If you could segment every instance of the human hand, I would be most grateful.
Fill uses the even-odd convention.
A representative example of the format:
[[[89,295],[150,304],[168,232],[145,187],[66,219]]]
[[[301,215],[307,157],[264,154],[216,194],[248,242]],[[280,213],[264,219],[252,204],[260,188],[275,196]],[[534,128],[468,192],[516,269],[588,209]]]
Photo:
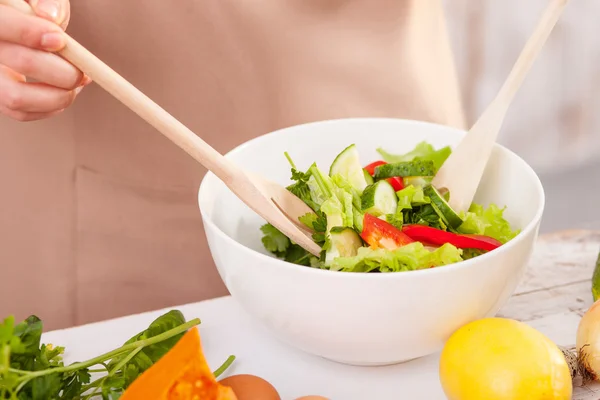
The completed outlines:
[[[70,17],[70,7],[69,0],[30,0],[29,2],[38,16],[26,15],[10,7],[0,5],[0,113],[19,121],[30,121],[42,119],[58,114],[71,105],[75,98],[84,86],[92,81],[71,64],[54,53],[66,46],[63,31],[68,24]]]

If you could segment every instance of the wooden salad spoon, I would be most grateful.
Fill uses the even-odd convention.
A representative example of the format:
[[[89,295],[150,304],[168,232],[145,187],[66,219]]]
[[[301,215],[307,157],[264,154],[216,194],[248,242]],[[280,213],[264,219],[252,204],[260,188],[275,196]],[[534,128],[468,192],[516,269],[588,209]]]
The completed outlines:
[[[508,77],[496,97],[450,155],[432,181],[432,185],[440,189],[448,189],[450,194],[449,205],[457,212],[468,211],[480,182],[504,119],[513,98],[554,27],[569,0],[552,0],[539,21],[535,30],[527,42]]]
[[[310,235],[310,230],[298,221],[298,217],[313,212],[305,203],[282,186],[255,174],[246,173],[204,141],[185,126],[71,37],[65,33],[66,47],[57,53],[82,71],[96,83],[168,138],[223,181],[235,195],[260,216],[277,228],[289,238],[312,254],[318,256],[321,251],[320,246],[314,242]],[[0,4],[8,6],[30,15],[35,15],[33,9],[24,0],[0,0]]]

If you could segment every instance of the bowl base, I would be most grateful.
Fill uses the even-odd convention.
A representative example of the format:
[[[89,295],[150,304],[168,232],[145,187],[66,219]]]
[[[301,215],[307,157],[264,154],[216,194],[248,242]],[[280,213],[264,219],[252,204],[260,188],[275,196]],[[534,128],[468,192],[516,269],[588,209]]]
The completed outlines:
[[[410,358],[396,361],[374,362],[368,362],[352,361],[335,359],[326,357],[321,357],[327,360],[340,364],[353,366],[364,367],[378,367],[395,365],[409,362],[417,359],[422,357]]]

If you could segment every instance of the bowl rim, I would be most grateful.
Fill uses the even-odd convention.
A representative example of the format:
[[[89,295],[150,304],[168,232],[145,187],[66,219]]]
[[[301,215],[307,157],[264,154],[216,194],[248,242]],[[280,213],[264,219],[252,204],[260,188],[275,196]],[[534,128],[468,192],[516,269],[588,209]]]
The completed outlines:
[[[204,224],[210,226],[214,232],[231,245],[239,249],[250,256],[258,257],[258,259],[266,262],[279,264],[278,268],[310,274],[317,274],[326,277],[339,277],[345,279],[404,279],[395,277],[401,276],[414,277],[424,274],[428,275],[450,273],[459,269],[466,269],[485,262],[489,259],[508,252],[539,226],[545,207],[545,193],[540,178],[530,165],[517,154],[496,142],[495,147],[507,153],[521,163],[538,189],[540,206],[532,220],[525,226],[517,236],[507,243],[492,251],[473,258],[435,268],[383,273],[355,273],[310,267],[291,263],[257,251],[240,243],[221,230],[203,210],[202,204],[206,197],[206,182],[210,179],[220,179],[210,171],[203,177],[198,190],[198,204]],[[424,125],[457,133],[462,135],[466,134],[466,131],[455,127],[424,121],[400,118],[370,117],[352,117],[314,121],[286,127],[255,137],[237,146],[224,155],[228,156],[237,153],[257,142],[273,136],[284,135],[291,129],[308,128],[315,125],[335,124],[342,122],[348,123],[357,122],[365,123],[372,122],[378,123],[388,121],[408,123],[410,125]]]

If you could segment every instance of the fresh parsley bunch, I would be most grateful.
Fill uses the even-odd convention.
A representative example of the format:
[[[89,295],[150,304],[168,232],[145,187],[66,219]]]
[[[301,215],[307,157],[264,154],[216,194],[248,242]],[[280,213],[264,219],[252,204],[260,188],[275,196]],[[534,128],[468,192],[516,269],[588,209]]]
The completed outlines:
[[[200,320],[196,319],[186,322],[182,313],[177,310],[172,310],[153,321],[148,328],[134,336],[119,348],[86,361],[65,365],[62,358],[65,348],[40,343],[44,325],[39,318],[33,315],[15,326],[15,318],[10,316],[0,323],[0,399],[21,400],[74,400],[101,399],[111,400],[118,399],[125,390],[134,380],[155,363],[172,348],[187,330],[199,324]],[[231,356],[219,370],[220,374],[235,359]]]

